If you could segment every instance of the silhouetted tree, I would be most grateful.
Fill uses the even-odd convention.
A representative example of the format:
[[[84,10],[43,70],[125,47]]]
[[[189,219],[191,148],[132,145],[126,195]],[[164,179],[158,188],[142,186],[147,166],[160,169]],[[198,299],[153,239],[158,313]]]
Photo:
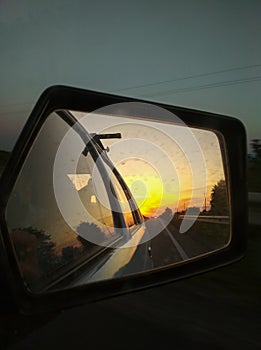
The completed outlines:
[[[255,160],[261,160],[261,140],[259,139],[253,139],[252,141],[251,139],[250,145],[253,152],[253,156]]]
[[[19,259],[22,264],[25,261],[27,261],[27,265],[31,260],[31,265],[37,264],[38,275],[50,272],[58,266],[60,258],[57,255],[55,249],[55,244],[52,240],[50,235],[41,230],[30,227],[25,228],[19,228],[14,230],[14,234],[13,238],[16,249]],[[30,251],[30,253],[27,252]]]
[[[72,261],[73,260],[74,260],[82,254],[82,248],[70,246],[68,246],[62,249],[62,263],[64,264]]]
[[[30,234],[31,232],[37,239],[38,245],[38,249],[37,253],[39,264],[40,265],[43,272],[48,272],[52,270],[58,266],[60,262],[55,250],[56,245],[55,244],[51,239],[51,235],[41,230],[33,229],[31,226],[30,230]]]
[[[229,211],[228,208],[227,189],[225,180],[220,180],[218,183],[213,186],[211,194],[211,198],[210,202],[211,208],[211,213],[215,215],[228,215]]]
[[[189,207],[186,212],[186,214],[191,215],[199,215],[200,213],[200,208],[198,207]]]
[[[167,207],[163,213],[159,216],[162,221],[167,224],[171,221],[173,217],[173,213],[171,209]]]
[[[105,235],[99,227],[93,223],[90,223],[84,222],[78,225],[76,230],[79,235],[77,239],[84,247],[92,245],[91,244],[91,242],[97,243],[101,242],[105,239]]]

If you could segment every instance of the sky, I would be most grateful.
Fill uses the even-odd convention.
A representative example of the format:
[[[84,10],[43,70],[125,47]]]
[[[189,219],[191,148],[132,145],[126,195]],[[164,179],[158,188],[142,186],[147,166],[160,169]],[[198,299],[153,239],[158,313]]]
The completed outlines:
[[[0,45],[1,49],[0,62],[0,149],[10,150],[35,102],[43,90],[51,85],[62,84],[152,100],[234,116],[242,120],[247,129],[248,139],[261,138],[261,103],[260,99],[261,83],[261,2],[257,0],[228,0],[138,1],[58,1],[0,0]]]
[[[207,209],[209,209],[212,189],[220,180],[225,178],[218,138],[213,132],[194,128],[190,128],[184,125],[178,125],[160,122],[170,115],[161,108],[154,110],[156,117],[158,112],[158,121],[148,119],[154,111],[140,107],[135,103],[123,103],[110,107],[110,113],[106,115],[107,107],[101,109],[97,112],[85,114],[71,111],[90,133],[103,134],[121,133],[121,138],[102,139],[102,143],[105,148],[109,157],[128,185],[142,213],[147,216],[158,216],[163,213],[166,208],[170,208],[173,212],[195,206],[203,211],[206,198]],[[146,120],[134,117],[132,111],[144,110]],[[85,185],[88,180],[88,176],[84,179],[81,173],[80,177],[81,187]],[[70,145],[74,144],[72,139]]]

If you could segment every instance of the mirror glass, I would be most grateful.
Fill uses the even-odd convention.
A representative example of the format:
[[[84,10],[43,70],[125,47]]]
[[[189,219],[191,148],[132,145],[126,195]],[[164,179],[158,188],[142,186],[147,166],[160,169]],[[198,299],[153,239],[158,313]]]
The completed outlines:
[[[40,293],[145,272],[205,256],[225,247],[231,239],[228,193],[226,175],[226,161],[222,137],[210,130],[198,129],[187,126],[173,114],[156,106],[138,103],[123,103],[106,107],[91,113],[76,111],[58,110],[49,115],[35,139],[11,193],[6,210],[6,220],[21,274],[29,290],[35,293]]]

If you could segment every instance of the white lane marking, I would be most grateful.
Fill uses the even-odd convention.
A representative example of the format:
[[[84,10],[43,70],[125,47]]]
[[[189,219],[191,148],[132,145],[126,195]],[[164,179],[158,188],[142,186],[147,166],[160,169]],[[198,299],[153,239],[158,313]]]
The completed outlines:
[[[168,233],[169,237],[174,245],[178,251],[183,260],[189,259],[189,258],[182,247],[181,246],[173,236],[170,231],[169,231],[167,227],[164,227],[164,225],[161,221],[160,219],[159,219],[162,226],[166,231]]]

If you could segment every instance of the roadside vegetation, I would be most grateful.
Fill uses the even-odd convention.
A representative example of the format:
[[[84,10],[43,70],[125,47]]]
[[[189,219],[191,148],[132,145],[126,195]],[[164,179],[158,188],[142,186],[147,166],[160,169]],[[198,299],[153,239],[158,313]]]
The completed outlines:
[[[250,143],[251,148],[251,152],[248,157],[247,173],[248,183],[248,192],[261,192],[261,140],[259,139],[253,139]]]

